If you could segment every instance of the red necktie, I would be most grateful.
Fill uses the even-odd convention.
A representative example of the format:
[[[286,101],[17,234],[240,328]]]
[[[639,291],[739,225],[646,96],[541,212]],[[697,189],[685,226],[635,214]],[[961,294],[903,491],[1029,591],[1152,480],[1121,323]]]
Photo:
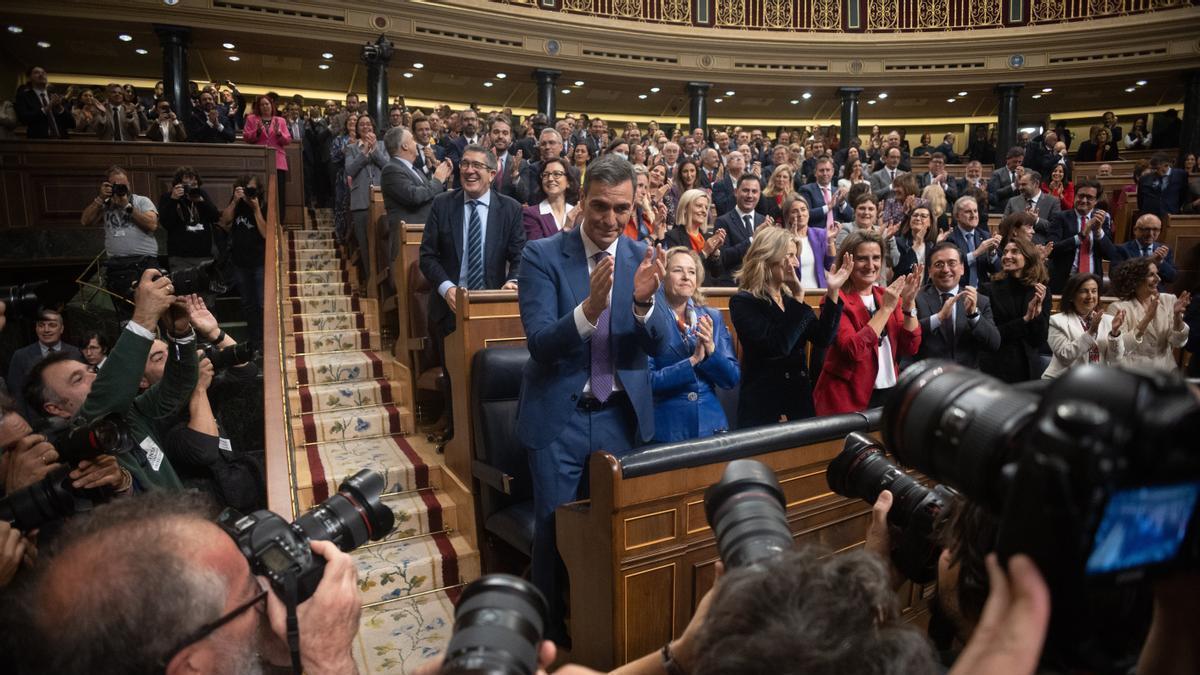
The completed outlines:
[[[831,227],[834,221],[833,203],[832,205],[830,186],[825,186],[821,188],[827,209],[826,226],[827,228]]]
[[[1091,241],[1091,235],[1087,228],[1086,216],[1080,215],[1080,233],[1081,241],[1079,249],[1079,255],[1078,272],[1081,274],[1088,274],[1092,273]]]

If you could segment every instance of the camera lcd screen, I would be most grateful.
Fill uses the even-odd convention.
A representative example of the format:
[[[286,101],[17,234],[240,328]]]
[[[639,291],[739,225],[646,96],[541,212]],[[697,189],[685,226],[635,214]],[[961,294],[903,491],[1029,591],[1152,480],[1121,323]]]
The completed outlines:
[[[287,570],[291,566],[292,562],[290,558],[279,545],[272,545],[260,552],[260,559],[266,568],[270,571],[276,573],[281,573]]]
[[[1187,533],[1200,491],[1200,483],[1189,483],[1132,488],[1115,492],[1109,500],[1094,538],[1093,547],[1086,565],[1086,573],[1090,575],[1113,573],[1138,567],[1170,561],[1177,555]]]

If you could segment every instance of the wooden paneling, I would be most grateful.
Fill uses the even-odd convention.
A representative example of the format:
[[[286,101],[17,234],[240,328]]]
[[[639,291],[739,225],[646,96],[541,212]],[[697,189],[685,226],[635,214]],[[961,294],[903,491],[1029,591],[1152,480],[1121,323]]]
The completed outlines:
[[[1200,215],[1170,215],[1164,225],[1164,229],[1161,239],[1174,253],[1176,267],[1183,277],[1200,270]]]
[[[285,207],[282,216],[282,224],[286,227],[301,227],[304,223],[304,212],[305,204],[303,158],[302,148],[299,142],[294,141],[284,148],[288,164],[288,169],[285,190]]]

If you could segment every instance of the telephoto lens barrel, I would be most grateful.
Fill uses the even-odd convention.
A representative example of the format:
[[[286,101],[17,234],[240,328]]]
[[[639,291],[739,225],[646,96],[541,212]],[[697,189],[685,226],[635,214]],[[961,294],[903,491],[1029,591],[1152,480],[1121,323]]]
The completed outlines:
[[[732,568],[755,565],[790,549],[794,542],[786,517],[784,496],[773,471],[763,463],[753,460],[743,459],[730,462],[720,480],[705,491],[705,511],[708,522],[714,531],[720,556],[725,565]]]
[[[538,669],[538,649],[543,636],[547,611],[547,601],[537,588],[525,580],[507,574],[491,574],[474,581],[465,588],[455,611],[455,626],[441,671],[442,675],[533,675]]]
[[[363,468],[354,475],[342,482],[337,493],[296,519],[293,525],[301,530],[311,539],[330,541],[346,552],[352,551],[369,540],[376,541],[390,533],[394,526],[394,515],[390,508],[383,504],[380,498],[385,486],[383,474]]]

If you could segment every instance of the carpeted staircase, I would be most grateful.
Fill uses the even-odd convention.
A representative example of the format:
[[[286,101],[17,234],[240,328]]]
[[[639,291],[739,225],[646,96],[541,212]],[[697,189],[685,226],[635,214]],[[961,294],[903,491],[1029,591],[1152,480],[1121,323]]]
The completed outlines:
[[[356,654],[362,673],[405,673],[444,650],[452,631],[453,604],[462,586],[480,575],[480,555],[459,532],[457,508],[442,486],[449,478],[433,445],[414,432],[413,396],[402,368],[381,346],[377,301],[356,296],[354,277],[335,245],[331,228],[312,229],[285,231],[280,293],[287,404],[293,442],[297,500],[304,509],[328,497],[345,478],[365,467],[385,473],[388,485],[384,500],[395,512],[396,528],[385,540],[363,546],[353,554],[359,568],[359,589],[364,607]]]

